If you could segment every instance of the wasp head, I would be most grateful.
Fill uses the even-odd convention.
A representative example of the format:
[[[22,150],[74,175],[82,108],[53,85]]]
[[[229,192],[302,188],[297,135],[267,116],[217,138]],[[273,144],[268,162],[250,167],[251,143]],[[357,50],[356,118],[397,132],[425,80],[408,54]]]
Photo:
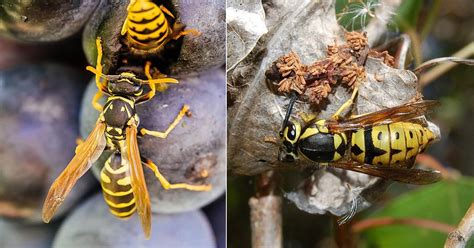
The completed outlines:
[[[128,72],[121,72],[117,79],[111,80],[109,81],[108,86],[109,91],[116,95],[135,96],[140,96],[143,92],[143,90],[141,82],[143,80],[138,79],[134,73]]]
[[[300,124],[289,121],[282,131],[280,131],[280,137],[282,142],[279,151],[279,160],[285,162],[294,162],[297,158],[298,160],[297,146],[299,138],[301,134],[302,129]]]

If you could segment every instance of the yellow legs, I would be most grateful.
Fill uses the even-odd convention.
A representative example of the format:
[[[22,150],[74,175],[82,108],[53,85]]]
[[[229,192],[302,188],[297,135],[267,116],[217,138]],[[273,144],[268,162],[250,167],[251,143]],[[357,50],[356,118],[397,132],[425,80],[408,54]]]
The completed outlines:
[[[167,179],[160,173],[158,168],[152,161],[148,160],[144,164],[151,169],[162,185],[164,189],[185,189],[195,191],[207,191],[211,190],[212,186],[210,185],[192,185],[183,183],[173,184],[169,183]],[[179,123],[189,110],[189,106],[184,105],[179,113],[172,123],[168,127],[165,132],[150,131],[144,128],[141,129],[140,132],[143,135],[150,135],[156,137],[165,139],[168,135]]]
[[[164,189],[168,190],[169,189],[185,189],[193,191],[208,191],[212,189],[212,185],[207,184],[205,185],[192,185],[184,183],[171,184],[159,171],[157,166],[151,161],[149,160],[148,159],[145,163],[146,166],[152,170],[157,178],[160,182]]]
[[[186,114],[189,110],[189,106],[188,105],[184,105],[179,113],[174,120],[164,132],[152,131],[148,130],[144,128],[141,129],[140,132],[143,135],[148,135],[156,137],[165,139],[172,130],[178,125],[181,120]]]
[[[358,87],[356,86],[353,91],[351,98],[348,100],[334,113],[331,118],[337,121],[338,120],[342,117],[341,116],[342,112],[346,110],[347,108],[351,107],[351,106],[354,102],[355,98],[357,95],[358,91]]]
[[[92,102],[93,107],[98,111],[100,112],[103,110],[103,106],[98,102],[101,97],[103,96],[103,92],[107,92],[107,81],[105,78],[103,82],[101,82],[101,78],[103,78],[101,61],[103,52],[102,51],[101,41],[100,37],[97,37],[96,41],[97,51],[97,58],[96,67],[87,66],[86,69],[91,72],[95,74],[95,79],[96,85],[99,90],[98,91],[94,96]]]
[[[161,92],[167,89],[166,83],[172,83],[176,84],[179,83],[178,80],[171,78],[165,77],[167,76],[158,72],[157,75],[158,78],[154,79],[150,72],[151,68],[151,62],[147,61],[145,65],[144,71],[146,76],[147,77],[150,88],[150,92],[149,92],[142,97],[140,98],[140,102],[146,101],[149,100],[155,96],[156,92],[156,91]],[[155,85],[158,84],[158,87]]]

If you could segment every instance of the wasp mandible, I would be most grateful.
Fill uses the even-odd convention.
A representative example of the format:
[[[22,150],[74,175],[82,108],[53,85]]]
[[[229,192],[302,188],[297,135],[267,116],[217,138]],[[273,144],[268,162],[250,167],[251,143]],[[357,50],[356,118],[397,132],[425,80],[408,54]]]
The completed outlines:
[[[106,149],[112,152],[101,171],[100,178],[104,199],[108,205],[111,213],[120,218],[127,218],[137,211],[140,217],[145,236],[149,239],[151,230],[151,211],[150,200],[144,176],[142,164],[152,170],[157,178],[165,189],[184,189],[196,191],[207,191],[211,189],[211,185],[192,185],[183,183],[171,184],[160,172],[157,166],[151,161],[140,155],[137,141],[137,137],[147,135],[165,139],[169,134],[179,123],[189,110],[188,106],[184,105],[174,120],[164,132],[153,131],[142,128],[138,132],[139,118],[134,107],[151,99],[154,95],[154,84],[166,83],[175,81],[166,78],[152,79],[149,70],[145,70],[148,80],[139,79],[133,72],[123,72],[118,75],[103,75],[101,62],[102,54],[101,41],[99,37],[96,42],[98,53],[96,68],[90,67],[86,68],[96,75],[96,83],[100,91],[108,95],[107,101],[104,106],[100,106],[102,110],[94,128],[87,138],[76,147],[75,155],[65,169],[52,184],[43,206],[43,222],[49,222],[58,208],[63,202],[78,179],[87,172],[98,158]],[[150,85],[149,93],[144,93],[143,85]]]

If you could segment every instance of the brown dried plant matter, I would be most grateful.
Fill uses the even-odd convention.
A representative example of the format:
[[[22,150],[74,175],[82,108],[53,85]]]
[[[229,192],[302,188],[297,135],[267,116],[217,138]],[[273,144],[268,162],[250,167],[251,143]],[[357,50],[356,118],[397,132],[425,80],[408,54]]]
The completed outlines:
[[[310,65],[303,64],[297,54],[293,51],[286,55],[279,57],[275,63],[278,72],[283,79],[278,83],[278,92],[283,93],[289,93],[293,91],[300,95],[306,96],[310,103],[319,104],[321,100],[325,99],[332,90],[332,86],[341,83],[348,87],[353,88],[364,80],[366,76],[364,67],[367,56],[382,58],[383,62],[388,65],[393,67],[394,59],[387,51],[378,52],[369,48],[366,33],[352,32],[345,32],[346,43],[342,45],[335,44],[327,46],[327,57],[316,61]]]

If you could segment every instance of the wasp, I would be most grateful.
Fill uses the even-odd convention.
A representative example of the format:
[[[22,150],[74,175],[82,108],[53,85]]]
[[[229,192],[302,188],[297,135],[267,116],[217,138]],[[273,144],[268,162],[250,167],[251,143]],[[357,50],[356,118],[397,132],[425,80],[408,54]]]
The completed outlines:
[[[184,105],[174,120],[164,132],[153,131],[142,128],[138,131],[140,119],[136,112],[135,106],[151,99],[154,95],[155,84],[173,82],[166,78],[152,79],[149,70],[145,70],[148,80],[139,79],[133,72],[123,72],[118,75],[103,75],[101,62],[102,54],[101,41],[99,37],[96,42],[98,52],[96,68],[87,66],[87,69],[95,74],[97,87],[102,92],[108,95],[107,100],[93,130],[85,140],[78,145],[75,151],[75,155],[64,170],[53,183],[44,202],[42,216],[45,223],[49,222],[58,208],[63,202],[77,180],[89,170],[93,164],[106,149],[111,152],[100,173],[100,182],[102,187],[104,199],[108,206],[111,213],[119,218],[125,219],[138,212],[145,235],[149,239],[151,230],[151,211],[150,200],[144,176],[143,165],[152,170],[157,178],[165,189],[185,189],[195,191],[207,191],[211,189],[212,185],[192,185],[183,183],[171,184],[160,172],[156,164],[140,155],[137,141],[137,137],[147,135],[165,139],[169,134],[179,123],[189,110],[189,106]],[[149,85],[151,90],[146,94],[142,85]]]
[[[299,122],[288,121],[296,98],[294,94],[292,98],[280,132],[280,137],[282,141],[279,151],[279,161],[292,162],[301,157],[312,162],[367,174],[374,176],[401,182],[420,185],[433,183],[441,179],[441,174],[437,171],[429,171],[413,168],[416,156],[425,150],[427,146],[435,140],[435,134],[426,127],[426,123],[419,123],[415,121],[433,107],[437,105],[437,101],[424,100],[415,102],[411,102],[394,107],[345,119],[341,119],[341,113],[351,106],[357,93],[357,89],[355,89],[350,99],[339,108],[330,119],[311,119],[305,126]]]
[[[175,21],[172,28],[168,19],[169,18],[175,19],[174,15],[166,8],[162,5],[158,6],[152,0],[131,0],[127,10],[128,13],[125,21],[122,27],[121,34],[122,36],[126,36],[131,53],[138,55],[156,54],[161,50],[166,43],[172,40],[176,40],[185,35],[191,34],[196,35],[200,34],[197,30],[193,29],[184,30],[184,25]]]

